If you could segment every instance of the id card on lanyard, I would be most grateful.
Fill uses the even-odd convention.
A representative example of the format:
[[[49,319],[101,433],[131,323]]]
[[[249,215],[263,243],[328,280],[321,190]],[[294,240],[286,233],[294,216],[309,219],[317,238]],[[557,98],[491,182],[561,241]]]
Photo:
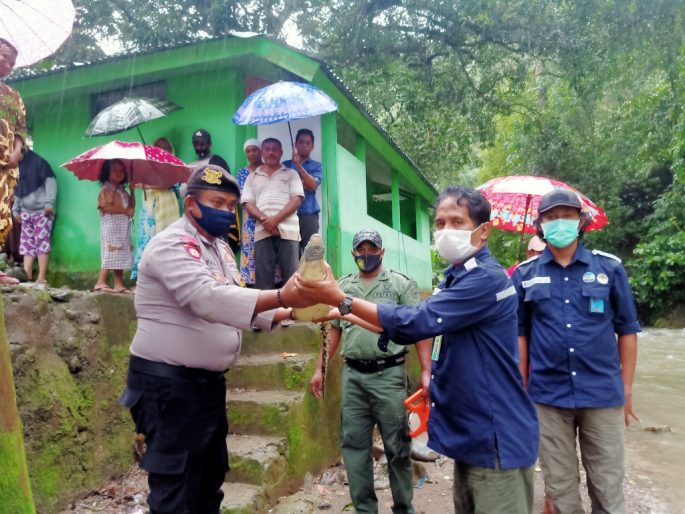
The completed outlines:
[[[433,362],[438,361],[440,353],[442,341],[442,334],[441,334],[434,337],[433,344],[431,359]],[[433,292],[433,295],[437,295],[442,291],[440,288],[436,287]]]

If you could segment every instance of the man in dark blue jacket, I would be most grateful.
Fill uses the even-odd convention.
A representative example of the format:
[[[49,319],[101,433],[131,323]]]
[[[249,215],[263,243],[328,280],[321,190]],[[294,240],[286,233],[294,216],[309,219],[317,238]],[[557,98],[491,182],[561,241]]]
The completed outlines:
[[[624,426],[632,415],[632,384],[637,354],[637,333],[640,329],[629,283],[619,258],[597,250],[590,251],[579,241],[588,221],[576,193],[558,188],[540,199],[536,225],[547,246],[543,253],[519,265],[512,277],[518,293],[518,316],[522,374],[528,381],[528,391],[536,406],[540,423],[540,460],[545,480],[546,495],[552,498],[556,514],[580,514],[584,512],[580,494],[576,437],[579,442],[593,512],[619,514],[626,513],[622,485],[624,471],[623,454]]]
[[[517,304],[515,287],[486,247],[490,228],[490,205],[477,191],[459,187],[449,187],[441,193],[436,203],[435,238],[438,251],[451,264],[445,272],[445,279],[430,297],[417,306],[378,305],[344,294],[331,276],[321,283],[297,278],[296,285],[299,293],[315,301],[338,307],[339,314],[348,321],[372,324],[383,329],[379,346],[390,340],[402,344],[410,344],[433,336],[432,371],[430,390],[431,411],[428,426],[429,447],[455,460],[454,481],[454,510],[460,514],[480,512],[516,514],[530,514],[533,507],[533,466],[537,458],[538,430],[534,406],[525,391],[519,369],[516,314]]]

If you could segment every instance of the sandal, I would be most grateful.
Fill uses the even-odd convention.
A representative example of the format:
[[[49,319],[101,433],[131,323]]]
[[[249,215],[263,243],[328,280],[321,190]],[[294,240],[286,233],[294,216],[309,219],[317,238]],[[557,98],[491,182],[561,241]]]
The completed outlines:
[[[102,285],[98,286],[97,285],[92,288],[92,292],[115,292],[114,289],[113,289],[106,285]]]
[[[113,289],[112,291],[116,293],[133,295],[134,293],[131,289],[127,288],[122,288],[124,289]]]

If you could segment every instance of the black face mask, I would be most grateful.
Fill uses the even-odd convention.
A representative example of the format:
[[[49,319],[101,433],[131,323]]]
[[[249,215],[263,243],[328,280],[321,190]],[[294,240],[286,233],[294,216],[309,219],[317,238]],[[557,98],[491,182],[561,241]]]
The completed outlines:
[[[199,147],[195,147],[195,151],[199,159],[203,159],[210,154],[210,147],[208,146],[206,147],[201,148]]]
[[[210,207],[200,203],[196,198],[196,202],[202,214],[202,218],[193,217],[198,224],[210,235],[216,237],[227,235],[231,226],[236,224],[236,216],[234,212],[230,212]]]
[[[368,273],[368,272],[372,272],[378,268],[381,264],[382,260],[381,254],[377,255],[365,253],[366,254],[362,254],[354,256],[355,262],[360,271]]]

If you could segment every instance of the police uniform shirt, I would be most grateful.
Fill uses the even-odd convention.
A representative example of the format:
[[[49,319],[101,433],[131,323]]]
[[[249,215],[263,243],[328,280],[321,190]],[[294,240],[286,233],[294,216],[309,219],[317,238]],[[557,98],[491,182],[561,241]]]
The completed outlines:
[[[361,278],[358,273],[348,275],[339,279],[339,286],[344,292],[376,304],[394,303],[404,305],[417,305],[420,300],[418,286],[414,280],[400,273],[390,270],[381,270],[380,274],[369,282]],[[342,354],[345,359],[366,360],[378,360],[387,357],[406,353],[406,347],[390,342],[386,352],[382,352],[378,347],[378,334],[369,331],[345,320],[336,320],[332,323],[342,329]]]
[[[240,287],[240,275],[235,259],[227,244],[219,239],[206,240],[184,215],[151,240],[141,258],[135,297],[135,305],[138,321],[137,330],[130,348],[131,354],[148,360],[214,371],[223,371],[231,367],[240,353],[242,330],[254,326],[267,330],[271,329],[275,310],[265,312],[252,317],[260,291]]]
[[[636,333],[641,330],[629,282],[621,262],[617,257],[595,250],[591,252],[580,243],[571,262],[566,268],[558,264],[547,247],[540,256],[521,263],[512,278],[517,289],[519,304],[518,312],[519,334],[528,338],[530,370],[528,386],[529,393],[535,402],[562,408],[584,408],[615,407],[624,405],[624,392],[616,334],[621,335]]]
[[[533,465],[537,459],[538,427],[534,406],[524,389],[518,365],[518,347],[516,313],[517,304],[515,289],[501,266],[485,247],[464,263],[446,269],[446,279],[438,287],[435,294],[417,306],[378,305],[378,317],[388,336],[395,341],[404,344],[435,336],[430,394],[433,403],[428,426],[429,447],[466,465],[488,468],[514,469]]]

